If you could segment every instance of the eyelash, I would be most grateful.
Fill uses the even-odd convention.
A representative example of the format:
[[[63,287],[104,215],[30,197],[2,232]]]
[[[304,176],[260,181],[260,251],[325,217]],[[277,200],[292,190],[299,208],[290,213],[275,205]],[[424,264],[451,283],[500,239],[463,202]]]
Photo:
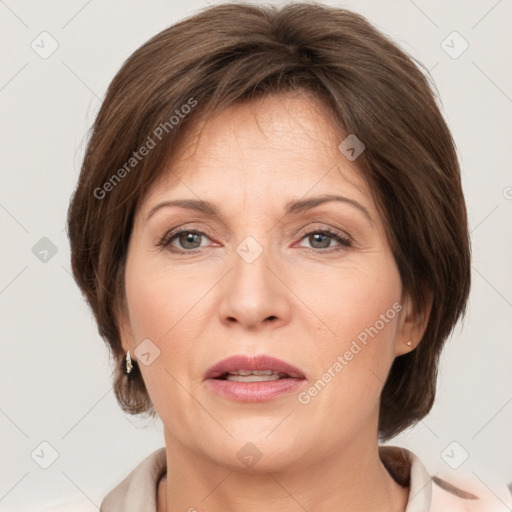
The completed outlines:
[[[330,253],[342,251],[352,247],[352,243],[351,239],[327,228],[313,230],[306,233],[299,239],[301,240],[314,234],[319,234],[326,235],[339,243],[341,247],[335,248],[319,249],[309,248],[309,252],[317,252]],[[172,231],[165,234],[158,244],[158,247],[168,250],[173,253],[180,254],[195,254],[201,251],[201,249],[183,250],[176,249],[175,247],[170,246],[171,242],[177,237],[183,233],[201,235],[209,238],[207,234],[201,231],[193,229],[183,229],[178,231]]]

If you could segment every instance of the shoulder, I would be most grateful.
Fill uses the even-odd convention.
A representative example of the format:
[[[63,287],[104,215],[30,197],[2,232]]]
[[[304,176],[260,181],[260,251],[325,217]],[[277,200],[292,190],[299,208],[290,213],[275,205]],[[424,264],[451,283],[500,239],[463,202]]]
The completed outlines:
[[[494,484],[492,488],[470,473],[464,473],[456,477],[452,475],[443,475],[437,474],[432,476],[432,499],[431,512],[447,510],[470,512],[509,512],[512,508],[512,497],[505,485],[500,488]]]
[[[123,512],[127,507],[134,512],[151,512],[156,511],[156,499],[159,479],[165,474],[167,467],[166,451],[165,447],[161,447],[150,454],[145,458],[115,487],[105,496],[100,506],[100,512]]]
[[[510,512],[512,508],[512,495],[504,485],[500,488],[496,486],[492,489],[471,473],[444,474],[436,473],[431,476],[418,456],[409,450],[401,447],[385,445],[379,447],[379,454],[384,465],[396,481],[402,485],[409,487],[409,499],[406,512],[503,512]]]

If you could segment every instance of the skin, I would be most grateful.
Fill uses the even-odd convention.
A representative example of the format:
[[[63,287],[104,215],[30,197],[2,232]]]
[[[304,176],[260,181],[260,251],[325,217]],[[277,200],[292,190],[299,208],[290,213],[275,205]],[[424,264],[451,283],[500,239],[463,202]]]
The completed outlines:
[[[379,459],[377,432],[380,394],[394,358],[414,349],[426,325],[412,314],[412,305],[402,289],[400,276],[372,196],[356,165],[345,158],[336,146],[345,138],[331,122],[324,106],[304,93],[290,93],[232,106],[204,122],[194,124],[161,178],[147,192],[136,215],[127,257],[125,309],[120,313],[123,349],[132,353],[143,339],[150,339],[161,353],[150,365],[139,364],[149,395],[164,425],[168,472],[158,487],[158,511],[207,510],[211,512],[242,511],[401,511],[406,505],[409,490],[395,483]],[[266,402],[240,403],[212,393],[202,378],[214,363],[234,354],[268,354],[287,361],[302,370],[307,378],[299,392],[309,389],[348,348],[359,334],[374,323],[397,302],[403,307],[307,405],[298,401],[298,391]],[[328,202],[298,214],[284,216],[284,203],[325,194],[338,194],[364,205],[372,220],[349,202]],[[201,199],[216,203],[223,219],[175,206],[158,208],[148,220],[148,213],[161,202],[180,198]],[[254,238],[264,251],[250,264],[235,250],[248,235]],[[193,239],[176,236],[166,249],[158,244],[173,228],[198,230],[206,234]],[[262,455],[257,463],[247,468],[236,455],[250,441]],[[332,238],[315,239],[314,234],[329,228],[351,240],[350,248]]]

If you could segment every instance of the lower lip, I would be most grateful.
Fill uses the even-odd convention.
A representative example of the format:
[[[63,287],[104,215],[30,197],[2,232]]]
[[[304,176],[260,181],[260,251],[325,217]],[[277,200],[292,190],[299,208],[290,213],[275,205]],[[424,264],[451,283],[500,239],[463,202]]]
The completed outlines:
[[[270,400],[291,392],[297,391],[306,381],[305,379],[289,378],[275,380],[243,383],[244,382],[215,379],[209,379],[206,381],[212,391],[220,395],[234,400],[252,402]]]

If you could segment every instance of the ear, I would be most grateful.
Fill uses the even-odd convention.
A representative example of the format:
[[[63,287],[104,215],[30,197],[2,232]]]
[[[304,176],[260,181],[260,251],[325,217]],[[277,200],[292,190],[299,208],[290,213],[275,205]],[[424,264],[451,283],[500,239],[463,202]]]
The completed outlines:
[[[402,301],[403,310],[400,313],[400,318],[395,341],[395,356],[399,356],[414,350],[420,342],[425,332],[430,316],[433,300],[433,295],[431,291],[427,292],[427,302],[423,311],[418,311],[412,300],[407,293]],[[410,346],[407,342],[411,342]]]

